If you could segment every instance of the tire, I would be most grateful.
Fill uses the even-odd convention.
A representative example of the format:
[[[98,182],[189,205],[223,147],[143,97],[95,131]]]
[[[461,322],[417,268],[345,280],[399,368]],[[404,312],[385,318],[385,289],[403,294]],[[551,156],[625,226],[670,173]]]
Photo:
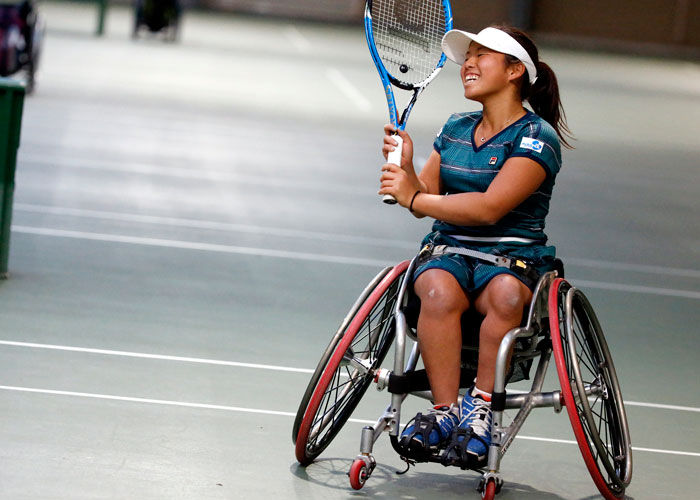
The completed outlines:
[[[393,312],[396,304],[399,288],[408,266],[408,260],[392,268],[387,268],[378,275],[365,290],[346,317],[338,331],[331,341],[309,383],[298,410],[292,432],[296,457],[300,464],[308,465],[326,448],[348,419],[366,391],[372,379],[372,371],[379,367],[391,346],[394,337]],[[367,369],[360,371],[348,362],[347,353],[352,353],[355,359],[360,358]]]
[[[482,493],[482,500],[494,500],[496,495],[496,484],[494,480],[490,479],[486,484]]]
[[[388,273],[392,271],[393,267],[387,267],[378,273],[359,296],[355,303],[346,316],[325,350],[311,378],[299,405],[293,426],[292,433],[292,437],[293,443],[296,443],[298,432],[311,397],[328,362],[348,326],[357,313],[357,312],[377,286]]]
[[[600,325],[590,304],[584,294],[560,277],[552,283],[549,294],[549,312],[552,347],[565,405],[584,461],[597,487],[604,498],[611,500],[623,498],[625,490],[631,481],[632,469],[631,445],[627,420],[619,385],[612,359]],[[582,399],[578,394],[585,394],[587,388],[590,394]]]
[[[355,490],[360,490],[364,485],[367,479],[367,466],[362,459],[356,459],[351,466],[350,470],[348,474],[351,487]]]

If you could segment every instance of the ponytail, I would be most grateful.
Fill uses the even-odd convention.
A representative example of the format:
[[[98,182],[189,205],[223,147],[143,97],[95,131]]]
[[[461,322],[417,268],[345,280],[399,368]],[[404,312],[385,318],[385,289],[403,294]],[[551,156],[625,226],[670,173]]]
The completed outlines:
[[[539,60],[538,50],[534,43],[525,32],[509,26],[493,26],[505,32],[515,39],[528,53],[536,67],[538,77],[534,83],[530,84],[527,73],[521,78],[522,82],[520,92],[522,101],[527,101],[535,113],[549,123],[555,130],[562,144],[571,150],[573,146],[567,141],[574,138],[567,124],[565,113],[561,102],[557,78],[550,66]],[[506,55],[507,61],[513,63],[520,61],[512,56]]]

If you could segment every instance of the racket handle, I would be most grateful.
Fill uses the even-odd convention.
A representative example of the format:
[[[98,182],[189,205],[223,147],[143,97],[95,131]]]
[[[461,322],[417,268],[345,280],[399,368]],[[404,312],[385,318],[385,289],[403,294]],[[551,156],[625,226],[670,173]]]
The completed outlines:
[[[401,167],[401,157],[402,153],[403,139],[397,134],[391,137],[398,143],[394,151],[389,152],[387,158],[387,162],[395,164]],[[382,202],[392,205],[397,203],[396,199],[392,195],[388,194],[383,197]]]

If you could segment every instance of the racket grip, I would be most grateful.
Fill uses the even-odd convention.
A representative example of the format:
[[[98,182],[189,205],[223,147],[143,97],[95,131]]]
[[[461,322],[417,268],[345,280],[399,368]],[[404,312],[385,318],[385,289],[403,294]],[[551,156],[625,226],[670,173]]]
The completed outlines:
[[[388,153],[387,160],[388,163],[392,163],[398,165],[400,168],[401,163],[403,140],[398,134],[392,136],[393,139],[398,143],[394,150]],[[383,197],[382,202],[392,205],[397,203],[396,199],[392,195],[388,194]]]

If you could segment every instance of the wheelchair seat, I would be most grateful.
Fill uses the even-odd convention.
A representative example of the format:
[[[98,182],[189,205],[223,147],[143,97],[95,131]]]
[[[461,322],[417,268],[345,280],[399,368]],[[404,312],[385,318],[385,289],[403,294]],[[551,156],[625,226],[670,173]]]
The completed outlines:
[[[462,371],[460,379],[460,388],[466,388],[472,385],[477,373],[479,341],[479,331],[485,317],[473,308],[464,312],[461,319],[462,337]],[[534,347],[539,347],[540,342],[548,342],[541,338],[549,330],[542,330],[532,338],[518,339],[515,344],[514,353],[506,379],[508,384],[530,379],[530,372],[533,362],[533,356],[518,356],[522,353],[531,353]],[[416,331],[421,302],[412,285],[407,288],[407,297],[405,305],[402,309],[407,322],[409,336],[417,340]],[[414,390],[428,390],[429,386],[426,375],[424,370],[416,370],[415,373],[403,375],[411,380],[410,384],[393,387],[391,383],[389,392],[395,389],[399,392],[406,392],[409,386]],[[564,265],[561,259],[555,257],[551,270],[557,272],[557,276],[564,278]],[[525,325],[528,321],[531,310],[530,304],[526,304],[523,311],[521,326]]]

